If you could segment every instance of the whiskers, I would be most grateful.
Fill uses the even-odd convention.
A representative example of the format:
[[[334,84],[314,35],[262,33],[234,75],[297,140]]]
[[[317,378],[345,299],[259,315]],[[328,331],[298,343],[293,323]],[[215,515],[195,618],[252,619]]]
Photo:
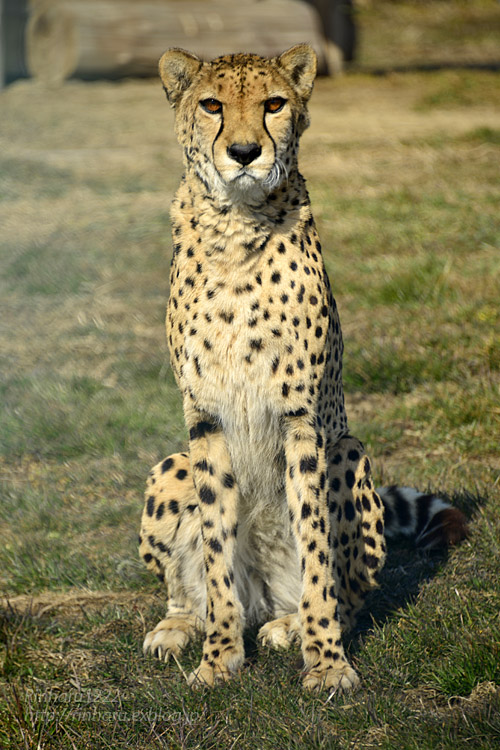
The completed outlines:
[[[263,187],[270,192],[271,192],[283,182],[288,180],[288,171],[282,160],[277,156],[272,168],[267,176],[262,183]]]

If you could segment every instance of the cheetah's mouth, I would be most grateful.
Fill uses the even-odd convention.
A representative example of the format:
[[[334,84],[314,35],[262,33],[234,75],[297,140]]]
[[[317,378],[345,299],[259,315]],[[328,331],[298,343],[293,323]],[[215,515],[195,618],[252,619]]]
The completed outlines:
[[[244,167],[240,169],[240,170],[233,179],[233,181],[241,179],[245,177],[248,177],[254,180],[258,179],[248,171],[246,167]]]

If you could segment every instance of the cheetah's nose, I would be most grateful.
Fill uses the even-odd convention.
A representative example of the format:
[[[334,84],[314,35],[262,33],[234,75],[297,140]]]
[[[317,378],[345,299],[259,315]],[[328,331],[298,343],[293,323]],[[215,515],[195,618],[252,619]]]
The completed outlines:
[[[227,148],[227,152],[230,157],[242,165],[247,165],[260,156],[262,149],[257,143],[243,144],[234,143]]]

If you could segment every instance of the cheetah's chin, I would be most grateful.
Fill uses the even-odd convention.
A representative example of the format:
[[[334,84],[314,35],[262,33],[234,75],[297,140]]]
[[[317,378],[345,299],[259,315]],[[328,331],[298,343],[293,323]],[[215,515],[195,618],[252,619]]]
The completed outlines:
[[[265,177],[253,174],[247,170],[240,170],[226,185],[227,192],[231,200],[239,202],[251,203],[258,202],[266,199],[269,194],[277,188],[289,177],[286,168],[281,160],[277,159]]]

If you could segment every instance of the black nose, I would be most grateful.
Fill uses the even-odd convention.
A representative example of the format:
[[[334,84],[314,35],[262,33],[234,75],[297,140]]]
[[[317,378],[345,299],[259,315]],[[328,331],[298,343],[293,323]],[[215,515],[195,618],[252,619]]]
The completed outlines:
[[[235,143],[227,148],[227,152],[230,157],[242,165],[247,165],[260,156],[262,149],[257,143],[245,144],[239,144]]]

